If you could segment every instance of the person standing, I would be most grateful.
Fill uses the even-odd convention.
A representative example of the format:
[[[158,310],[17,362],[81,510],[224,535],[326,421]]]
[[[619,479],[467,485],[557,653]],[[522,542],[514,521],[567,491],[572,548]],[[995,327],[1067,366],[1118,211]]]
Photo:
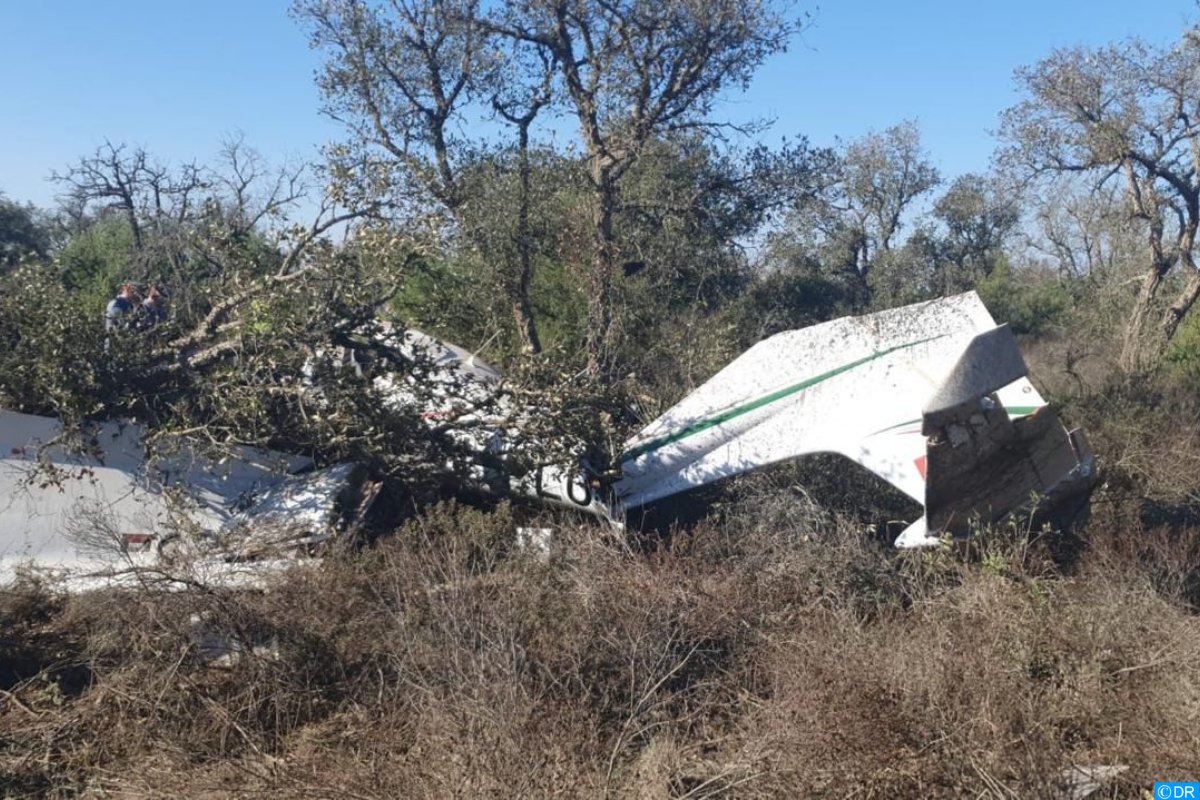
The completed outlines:
[[[139,327],[149,329],[167,321],[169,314],[166,304],[167,297],[165,292],[156,284],[151,284],[148,290],[146,298],[141,302],[142,316],[139,320]]]
[[[119,288],[117,296],[107,304],[105,316],[105,332],[111,332],[119,328],[124,329],[130,327],[133,312],[140,306],[141,299],[133,283],[122,283]]]

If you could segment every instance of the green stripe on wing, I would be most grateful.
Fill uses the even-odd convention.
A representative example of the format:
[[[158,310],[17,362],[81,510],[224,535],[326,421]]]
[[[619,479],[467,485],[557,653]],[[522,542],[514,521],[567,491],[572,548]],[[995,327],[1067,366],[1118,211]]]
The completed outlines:
[[[832,378],[901,350],[909,349],[944,337],[950,334],[943,334],[899,345],[871,354],[790,386],[775,391],[747,403],[732,408],[691,424],[677,432],[656,438],[628,450],[620,456],[622,462],[633,460],[660,448],[717,426],[782,399],[796,394]]]

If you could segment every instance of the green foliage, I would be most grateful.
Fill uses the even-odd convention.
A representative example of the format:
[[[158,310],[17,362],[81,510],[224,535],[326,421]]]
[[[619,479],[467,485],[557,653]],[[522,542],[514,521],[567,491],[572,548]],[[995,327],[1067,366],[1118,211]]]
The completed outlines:
[[[970,288],[959,285],[944,285],[937,279],[941,277],[936,253],[931,251],[919,235],[915,235],[904,246],[879,255],[867,277],[871,311],[898,307]]]
[[[104,215],[93,223],[84,227],[71,236],[58,255],[60,278],[65,289],[76,294],[96,319],[113,295],[119,283],[139,279],[132,271],[133,249],[133,237],[129,223],[125,218],[115,215]]]
[[[913,203],[940,183],[941,177],[921,145],[919,130],[913,121],[905,121],[884,131],[869,133],[834,150],[814,153],[811,161],[813,168],[803,190],[797,193],[784,226],[768,235],[766,261],[771,268],[800,264],[853,287],[859,309],[884,308],[910,301],[929,291],[929,268],[921,252],[906,248],[900,232],[908,223]]]
[[[1169,344],[1164,359],[1168,374],[1173,378],[1190,387],[1200,387],[1200,319],[1194,314],[1188,314]]]
[[[481,265],[471,253],[421,260],[409,273],[391,305],[391,315],[423,331],[469,348],[478,347],[486,343],[489,347],[489,353],[499,355],[502,362],[520,352],[510,321],[506,296],[496,288],[492,264]]]
[[[998,322],[1008,323],[1017,334],[1042,335],[1064,322],[1073,304],[1069,289],[1054,275],[1041,274],[1030,270],[1015,272],[1006,261],[1000,261],[991,274],[979,282],[976,288],[981,298]]]
[[[735,355],[745,336],[733,327],[741,318],[748,279],[745,256],[735,243],[754,234],[765,218],[805,181],[813,157],[802,142],[777,153],[760,150],[742,154],[718,151],[697,138],[656,141],[626,174],[615,219],[618,256],[624,267],[614,279],[616,317],[611,344],[621,375],[637,374],[643,390],[674,396],[680,388],[707,377]],[[482,156],[463,169],[462,186],[471,200],[459,209],[461,235],[441,244],[440,257],[428,259],[409,275],[394,304],[395,314],[422,329],[473,348],[487,341],[489,357],[508,364],[519,354],[521,341],[514,332],[510,284],[518,257],[518,233],[512,211],[517,202],[517,155],[509,149]],[[565,365],[584,366],[580,344],[586,332],[591,232],[584,162],[539,150],[531,152],[532,185],[529,221],[534,268],[529,293],[545,349]]]
[[[526,153],[530,175],[525,241],[515,211],[521,201],[520,174],[522,153],[510,147],[478,156],[463,167],[462,185],[471,200],[458,209],[455,236],[436,245],[438,256],[416,266],[398,295],[396,307],[399,316],[417,327],[472,348],[488,342],[490,356],[504,364],[521,355],[524,343],[515,324],[513,304],[526,290],[544,349],[574,353],[583,336],[586,299],[580,279],[586,232],[580,232],[586,218],[580,161],[537,148]],[[527,290],[520,287],[523,246],[527,247],[531,275]]]
[[[783,6],[715,0],[702,4],[672,0],[641,0],[620,4],[585,2],[575,8],[543,3],[482,4],[445,0],[377,7],[344,0],[297,0],[292,9],[329,59],[318,78],[328,109],[349,127],[351,139],[338,153],[355,156],[356,193],[397,204],[410,219],[445,214],[461,237],[456,259],[476,248],[484,290],[507,302],[521,341],[533,351],[537,339],[529,294],[535,254],[569,266],[577,283],[586,287],[587,319],[581,339],[589,373],[599,379],[625,371],[621,356],[644,349],[644,341],[622,341],[622,335],[661,318],[662,284],[683,284],[678,296],[705,303],[724,289],[725,274],[737,281],[740,265],[728,258],[736,231],[727,222],[754,213],[752,204],[727,204],[726,199],[745,191],[705,143],[718,141],[710,121],[714,100],[724,89],[746,83],[766,58],[784,48],[797,27]],[[540,206],[553,197],[563,175],[573,186],[572,222],[563,230],[584,236],[558,236]],[[661,267],[653,302],[638,304],[640,288],[619,283],[624,265],[636,261]],[[500,112],[516,147],[506,147],[482,121],[480,112]],[[551,105],[579,123],[573,135],[558,124],[547,128],[538,112]],[[679,244],[700,243],[704,258],[683,257]],[[544,154],[529,146],[534,121],[533,141],[550,142]],[[572,240],[568,251],[552,252],[564,237]],[[674,252],[668,259],[655,252],[664,242]],[[572,137],[564,150],[552,144],[561,136]],[[722,230],[715,248],[709,234]],[[530,168],[541,171],[529,182]]]
[[[43,214],[29,204],[24,205],[7,199],[0,192],[0,271],[14,266],[25,258],[46,258],[51,247],[51,232]]]
[[[58,415],[69,420],[81,420],[103,411],[106,388],[111,379],[110,366],[117,355],[104,353],[102,319],[81,296],[64,290],[53,267],[45,264],[28,264],[17,268],[0,278],[0,407],[21,411]]]
[[[586,325],[586,289],[578,280],[578,269],[562,258],[548,257],[538,260],[532,283],[531,295],[545,350],[565,354],[578,354],[578,343]]]
[[[749,285],[739,302],[740,327],[744,341],[750,343],[782,331],[805,327],[850,313],[855,310],[859,297],[856,287],[836,278],[801,269],[790,269],[770,272],[756,277]]]
[[[932,213],[943,229],[937,248],[940,259],[948,263],[960,276],[959,281],[972,283],[991,274],[1003,256],[1003,247],[1006,239],[1016,227],[1020,218],[1020,207],[1009,189],[997,185],[996,179],[976,174],[965,174],[956,179],[935,205]]]
[[[748,277],[744,255],[734,244],[739,237],[750,235],[762,221],[770,192],[779,189],[762,180],[766,164],[740,163],[696,140],[657,141],[625,177],[616,224],[620,256],[630,273],[618,276],[614,284],[616,315],[612,333],[613,363],[622,375],[635,374],[644,390],[662,398],[699,384],[736,355],[739,339],[730,313],[744,290]]]

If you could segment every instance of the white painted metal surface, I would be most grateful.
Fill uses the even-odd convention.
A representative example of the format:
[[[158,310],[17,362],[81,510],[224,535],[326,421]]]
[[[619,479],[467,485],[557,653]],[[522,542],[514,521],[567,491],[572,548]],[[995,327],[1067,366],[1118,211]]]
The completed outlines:
[[[922,414],[973,339],[997,326],[974,292],[859,317],[846,317],[800,330],[784,332],[757,344],[627,443],[621,462],[622,478],[613,486],[618,504],[625,510],[774,463],[822,452],[842,454],[868,469],[924,505],[926,437],[922,434]],[[1027,416],[1046,402],[1023,376],[999,389],[999,399],[1012,416]],[[899,547],[929,543],[919,522],[897,541]]]
[[[190,529],[202,538],[213,538],[247,521],[247,511],[260,513],[267,519],[278,517],[281,507],[296,511],[299,522],[313,522],[298,512],[314,516],[321,505],[328,514],[328,494],[337,491],[306,478],[307,493],[294,489],[298,480],[288,474],[311,464],[306,458],[248,448],[235,448],[221,461],[207,458],[186,447],[158,446],[154,458],[148,458],[139,425],[111,421],[88,425],[81,450],[57,442],[62,430],[55,419],[0,410],[0,584],[10,579],[25,565],[49,574],[69,571],[79,575],[154,562],[156,545],[164,533]]]

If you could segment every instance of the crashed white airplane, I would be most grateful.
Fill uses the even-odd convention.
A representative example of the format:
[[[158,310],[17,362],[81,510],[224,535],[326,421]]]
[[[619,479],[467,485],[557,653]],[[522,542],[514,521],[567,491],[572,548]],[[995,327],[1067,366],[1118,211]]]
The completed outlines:
[[[1067,432],[1027,378],[1025,365],[1010,329],[997,325],[974,292],[859,317],[849,317],[773,336],[757,344],[631,440],[621,458],[621,477],[612,487],[617,507],[625,510],[764,466],[814,453],[838,453],[858,463],[924,506],[925,514],[901,533],[895,545],[909,547],[937,543],[941,532],[964,533],[974,519],[991,522],[1030,504],[1033,494],[1061,501],[1086,491],[1094,481],[1094,458],[1081,432]]]
[[[510,481],[511,491],[618,521],[635,508],[742,473],[809,454],[834,452],[857,462],[924,506],[925,512],[897,538],[897,547],[939,543],[943,534],[964,535],[975,521],[992,522],[1036,502],[1052,505],[1084,497],[1096,478],[1094,459],[1081,432],[1067,432],[1026,377],[1025,365],[1010,330],[996,324],[974,292],[860,317],[848,317],[771,337],[757,344],[625,444],[613,480],[601,481],[592,471],[575,465],[547,466]],[[247,449],[218,464],[186,449],[148,459],[137,426],[108,422],[95,425],[84,451],[50,446],[59,432],[56,420],[0,411],[0,583],[12,578],[21,564],[79,575],[103,575],[105,569],[145,566],[160,557],[163,532],[179,530],[179,517],[198,531],[213,564],[245,564],[281,545],[304,548],[358,523],[378,488],[351,464],[297,476],[305,460]],[[487,388],[500,385],[500,374],[465,351],[410,331],[405,346],[422,348],[460,378]]]

